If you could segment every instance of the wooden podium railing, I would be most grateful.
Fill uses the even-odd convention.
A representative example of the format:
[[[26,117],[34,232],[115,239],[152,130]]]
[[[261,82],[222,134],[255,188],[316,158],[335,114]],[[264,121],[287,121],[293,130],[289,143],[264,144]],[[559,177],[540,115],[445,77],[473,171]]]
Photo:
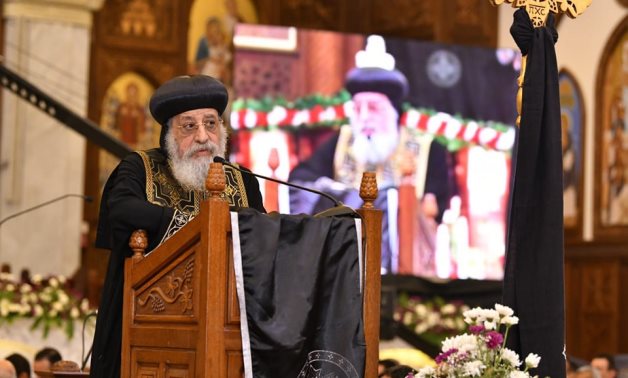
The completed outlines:
[[[147,243],[145,231],[139,230],[133,233],[129,243],[135,255],[126,261],[125,272],[121,377],[212,377],[241,378],[243,373],[242,349],[240,331],[240,321],[231,249],[229,204],[219,196],[226,186],[222,164],[212,162],[206,184],[211,197],[202,203],[199,215],[147,256],[145,250]],[[381,211],[373,209],[373,202],[377,196],[377,187],[374,174],[365,172],[360,193],[365,203],[359,211],[364,220],[365,254],[364,323],[367,352],[365,378],[377,377],[378,348],[379,344]]]

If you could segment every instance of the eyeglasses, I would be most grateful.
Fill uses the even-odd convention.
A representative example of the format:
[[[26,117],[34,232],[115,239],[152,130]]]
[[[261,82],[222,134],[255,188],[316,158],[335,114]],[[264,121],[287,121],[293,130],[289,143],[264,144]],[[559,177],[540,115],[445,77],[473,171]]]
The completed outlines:
[[[195,135],[198,131],[201,124],[207,133],[216,133],[217,128],[224,123],[224,119],[220,118],[211,117],[204,119],[202,123],[195,122],[194,120],[190,119],[183,120],[181,124],[178,125],[182,135],[186,137],[191,135]]]

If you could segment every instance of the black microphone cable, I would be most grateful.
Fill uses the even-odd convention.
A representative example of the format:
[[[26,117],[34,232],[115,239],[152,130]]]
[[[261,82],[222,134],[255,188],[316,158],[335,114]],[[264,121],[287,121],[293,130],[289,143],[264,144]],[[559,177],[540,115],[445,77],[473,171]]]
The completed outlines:
[[[215,156],[213,161],[217,163],[221,163],[229,166],[243,173],[252,175],[263,179],[272,181],[281,184],[294,187],[299,189],[320,195],[328,199],[333,202],[335,207],[344,207],[343,203],[332,196],[324,192],[292,183],[284,181],[269,177],[259,174],[248,171],[243,170],[235,165],[229,162],[225,159],[219,156]]]
[[[88,319],[92,317],[97,316],[97,312],[93,311],[86,316],[83,321],[82,334],[82,352],[81,354],[82,358],[82,362],[80,370],[81,372],[83,371],[92,352],[93,348],[93,341],[86,357],[84,353],[85,351],[85,330],[87,322]]]
[[[81,198],[87,202],[93,202],[93,197],[79,194],[66,194],[61,196],[60,196],[32,207],[26,209],[13,214],[1,220],[0,221],[0,226],[9,220],[24,214],[35,210],[53,203],[64,199],[70,197],[74,197]]]

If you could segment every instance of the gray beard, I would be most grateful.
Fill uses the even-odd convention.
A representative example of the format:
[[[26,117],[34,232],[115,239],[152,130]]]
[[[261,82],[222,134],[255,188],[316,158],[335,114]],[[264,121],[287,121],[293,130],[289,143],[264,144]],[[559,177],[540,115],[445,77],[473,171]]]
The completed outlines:
[[[210,141],[204,144],[194,143],[186,153],[181,157],[179,156],[177,143],[170,129],[166,136],[166,149],[168,154],[170,165],[173,175],[182,187],[188,190],[205,191],[205,182],[210,164],[215,156],[223,157],[226,149],[226,130],[222,129],[220,145],[214,143]],[[202,150],[208,150],[212,156],[205,158],[192,158],[193,154]]]
[[[385,163],[393,155],[398,143],[398,133],[376,133],[372,135],[371,139],[367,138],[364,134],[358,133],[353,135],[352,153],[357,162],[364,164],[379,165]]]

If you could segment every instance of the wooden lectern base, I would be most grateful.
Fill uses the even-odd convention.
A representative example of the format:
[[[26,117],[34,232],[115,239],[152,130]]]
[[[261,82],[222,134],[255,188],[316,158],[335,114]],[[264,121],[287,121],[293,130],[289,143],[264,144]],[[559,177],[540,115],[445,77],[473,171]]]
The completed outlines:
[[[77,372],[45,371],[35,371],[35,372],[39,377],[44,378],[62,378],[69,377],[73,378],[82,377],[89,377],[89,372]]]
[[[82,372],[79,366],[76,362],[63,360],[57,362],[52,365],[51,370],[41,371],[34,371],[38,376],[42,378],[51,378],[56,377],[60,378],[67,377],[89,377],[89,371]]]

